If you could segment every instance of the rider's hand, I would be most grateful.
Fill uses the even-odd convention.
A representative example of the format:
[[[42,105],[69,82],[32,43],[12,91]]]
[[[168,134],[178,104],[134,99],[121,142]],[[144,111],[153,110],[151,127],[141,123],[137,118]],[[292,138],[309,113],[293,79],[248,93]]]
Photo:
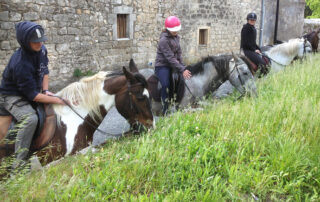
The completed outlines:
[[[188,70],[184,70],[183,75],[184,78],[186,79],[190,79],[191,77],[192,76],[190,71]]]
[[[261,54],[261,51],[258,49],[254,51],[257,52],[255,53]]]
[[[49,91],[45,91],[44,94],[49,96],[53,96],[55,94]]]

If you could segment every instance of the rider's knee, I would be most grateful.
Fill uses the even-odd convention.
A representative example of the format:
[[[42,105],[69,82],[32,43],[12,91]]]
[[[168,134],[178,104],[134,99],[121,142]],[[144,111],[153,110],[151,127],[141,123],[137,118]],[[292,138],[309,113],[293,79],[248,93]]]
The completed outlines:
[[[37,125],[38,121],[38,116],[36,114],[33,114],[29,115],[26,119],[27,123],[30,125]]]

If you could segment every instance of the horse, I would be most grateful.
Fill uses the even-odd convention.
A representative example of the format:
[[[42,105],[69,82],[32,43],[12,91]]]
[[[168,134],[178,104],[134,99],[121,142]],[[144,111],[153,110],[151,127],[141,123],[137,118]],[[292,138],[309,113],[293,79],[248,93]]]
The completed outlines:
[[[297,38],[295,39],[291,39],[287,42],[282,43],[272,47],[268,50],[264,52],[262,52],[262,56],[264,55],[270,60],[271,70],[276,71],[282,70],[284,67],[288,65],[297,57],[301,59],[311,52],[312,48],[310,42],[305,39],[301,38]]]
[[[46,105],[47,109],[51,109],[51,113],[49,117],[54,117],[50,126],[44,127],[44,129],[51,128],[51,134],[45,134],[49,131],[43,131],[40,136],[34,137],[29,151],[30,155],[35,153],[39,158],[42,165],[58,159],[66,155],[71,155],[88,146],[92,141],[94,132],[98,127],[104,117],[112,106],[116,107],[118,111],[129,123],[133,128],[141,124],[146,127],[150,127],[155,126],[147,89],[147,82],[143,76],[139,74],[136,66],[129,66],[135,73],[129,72],[124,66],[122,72],[118,71],[100,72],[90,77],[84,78],[77,82],[72,83],[57,93],[55,95],[69,101],[66,105]],[[5,134],[0,134],[0,164],[4,157],[9,156],[14,153],[14,143],[9,143],[5,141]],[[1,117],[0,122],[7,118],[13,117]],[[45,136],[46,141],[40,140]]]
[[[304,35],[303,38],[307,39],[311,44],[312,46],[312,50],[315,54],[318,50],[317,51],[318,47],[319,41],[319,36],[318,36],[320,32],[320,28],[316,31],[309,32],[309,33]]]
[[[211,93],[221,85],[224,81],[229,80],[236,89],[243,95],[247,92],[256,95],[256,88],[253,76],[247,65],[239,56],[234,54],[230,55],[209,56],[194,64],[185,67],[191,72],[192,76],[189,80],[185,80],[184,87],[184,93],[180,99],[175,99],[176,103],[179,108],[184,108],[192,104],[197,102],[198,100]],[[144,75],[148,82],[148,87],[149,93],[152,98],[152,111],[156,114],[160,114],[161,110],[161,100],[158,98],[161,96],[154,96],[155,94],[159,94],[160,84],[156,82],[157,89],[152,88],[154,80],[155,77],[153,69],[147,68],[145,69],[140,69],[138,72]]]

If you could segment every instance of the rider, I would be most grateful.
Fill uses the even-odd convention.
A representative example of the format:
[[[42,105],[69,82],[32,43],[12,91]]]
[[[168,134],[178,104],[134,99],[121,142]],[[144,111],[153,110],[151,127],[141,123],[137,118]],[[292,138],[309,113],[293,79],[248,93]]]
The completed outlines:
[[[16,24],[16,38],[21,47],[13,53],[3,73],[0,88],[0,115],[8,115],[8,111],[12,115],[17,122],[17,123],[12,131],[17,131],[17,135],[15,145],[15,153],[16,159],[12,165],[12,169],[22,168],[27,165],[29,149],[37,125],[38,119],[36,112],[30,103],[36,102],[58,104],[65,104],[60,98],[49,96],[54,94],[48,91],[49,81],[49,76],[47,50],[43,43],[47,38],[41,25],[39,25],[33,22],[26,21]]]
[[[161,91],[162,107],[162,111],[164,115],[168,108],[169,103],[168,98],[169,100],[170,78],[172,71],[177,71],[183,75],[184,79],[189,79],[191,76],[191,72],[188,70],[186,70],[186,66],[183,64],[181,47],[180,44],[180,38],[177,32],[181,30],[181,24],[179,18],[175,16],[170,16],[165,19],[165,28],[160,35],[160,40],[158,44],[155,65],[155,72],[160,81],[162,87]]]
[[[254,13],[249,13],[247,16],[247,24],[243,25],[243,27],[241,31],[241,48],[243,51],[246,57],[247,57],[261,69],[259,70],[263,73],[268,73],[266,72],[265,72],[267,63],[264,60],[261,55],[261,51],[260,47],[256,44],[257,30],[256,32],[255,24],[257,19],[257,15]]]

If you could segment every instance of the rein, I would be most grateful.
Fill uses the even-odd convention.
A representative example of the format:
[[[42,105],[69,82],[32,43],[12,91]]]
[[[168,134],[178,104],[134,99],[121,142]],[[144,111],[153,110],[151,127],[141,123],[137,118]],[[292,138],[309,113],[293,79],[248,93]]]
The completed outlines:
[[[236,69],[238,74],[238,78],[242,86],[244,86],[244,82],[241,78],[241,75],[238,68],[238,65],[236,65],[233,70],[229,73],[228,78],[232,72]],[[245,93],[241,93],[241,95],[235,100],[240,100],[243,96],[244,98]]]

